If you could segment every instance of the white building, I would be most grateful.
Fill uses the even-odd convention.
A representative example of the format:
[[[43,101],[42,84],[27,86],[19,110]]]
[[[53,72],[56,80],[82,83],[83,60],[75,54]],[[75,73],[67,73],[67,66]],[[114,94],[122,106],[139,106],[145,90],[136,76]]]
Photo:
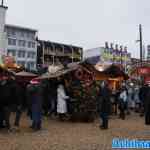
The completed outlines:
[[[17,64],[23,65],[26,68],[31,70],[35,70],[36,69],[37,53],[37,44],[36,40],[37,34],[37,30],[24,27],[22,27],[14,25],[10,25],[6,24],[5,27],[5,31],[7,34],[7,42],[8,40],[7,47],[7,55],[13,56],[15,59]]]
[[[4,31],[5,25],[6,13],[7,7],[3,6],[3,4],[1,4],[0,7],[0,55],[2,55],[6,52],[7,44],[6,46],[7,42],[6,33]]]

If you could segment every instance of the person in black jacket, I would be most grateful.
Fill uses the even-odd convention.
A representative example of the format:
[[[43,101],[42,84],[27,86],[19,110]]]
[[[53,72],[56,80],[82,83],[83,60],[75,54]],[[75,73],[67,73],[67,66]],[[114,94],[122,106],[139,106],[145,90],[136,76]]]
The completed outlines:
[[[145,104],[144,102],[145,110],[145,123],[146,125],[150,125],[150,87],[146,86],[148,87],[144,90],[146,90],[145,102],[144,100]]]
[[[102,120],[102,125],[100,125],[100,128],[103,129],[108,129],[108,117],[110,113],[111,106],[110,97],[110,89],[108,87],[108,82],[106,81],[107,82],[103,82],[101,88],[100,86],[99,97],[99,108],[100,116]]]
[[[141,104],[140,107],[140,112],[141,112],[140,116],[143,116],[145,112],[145,104],[144,106],[145,102],[145,98],[147,93],[147,88],[148,90],[147,85],[142,85],[139,92],[140,104]]]
[[[11,127],[10,126],[10,118],[12,105],[14,104],[14,90],[12,82],[12,80],[8,79],[7,80],[3,80],[3,83],[1,85],[1,104],[3,108],[4,115],[5,125],[6,123],[6,127],[10,132]]]

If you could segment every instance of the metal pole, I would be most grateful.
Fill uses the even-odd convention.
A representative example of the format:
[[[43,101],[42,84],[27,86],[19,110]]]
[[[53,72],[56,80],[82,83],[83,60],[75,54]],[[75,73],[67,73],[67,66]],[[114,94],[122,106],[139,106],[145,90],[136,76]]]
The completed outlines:
[[[123,63],[122,56],[122,52],[123,52],[121,48],[121,67],[123,67]]]
[[[142,56],[143,50],[142,37],[142,27],[140,23],[139,27],[140,39],[140,62],[142,66]]]
[[[45,62],[44,55],[45,51],[44,40],[42,43],[42,52],[43,62],[43,66]]]
[[[72,55],[72,64],[74,60],[73,54],[74,56],[73,47],[71,45]]]
[[[4,6],[4,0],[2,0],[1,5]]]

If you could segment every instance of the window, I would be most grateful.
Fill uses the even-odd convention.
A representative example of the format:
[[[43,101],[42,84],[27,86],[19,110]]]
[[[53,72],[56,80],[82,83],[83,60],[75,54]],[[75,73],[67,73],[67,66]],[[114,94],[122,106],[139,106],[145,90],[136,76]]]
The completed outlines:
[[[7,35],[10,36],[16,36],[16,31],[13,29],[8,29],[7,31]]]
[[[35,42],[28,42],[28,48],[35,48]]]
[[[28,52],[27,57],[29,58],[33,58],[34,59],[36,54],[34,53],[36,52]]]
[[[32,44],[32,42],[28,42],[28,48],[31,48]]]
[[[30,69],[34,69],[35,63],[33,62],[28,62],[27,64],[27,68]]]
[[[32,42],[32,48],[35,48],[35,44],[36,43]]]
[[[23,50],[19,51],[18,52],[18,57],[23,58],[25,57],[25,51],[21,51]]]
[[[16,54],[16,50],[10,49],[9,48],[7,52],[8,56],[14,56],[15,58]]]
[[[34,40],[35,38],[34,34],[30,34],[31,39]]]
[[[8,38],[8,45],[16,45],[16,39],[12,39]]]
[[[18,61],[17,64],[20,65],[25,66],[25,61]]]
[[[19,40],[18,43],[19,46],[24,47],[26,46],[26,41],[22,40]]]
[[[20,33],[21,37],[24,37],[25,36],[24,32],[22,32]]]

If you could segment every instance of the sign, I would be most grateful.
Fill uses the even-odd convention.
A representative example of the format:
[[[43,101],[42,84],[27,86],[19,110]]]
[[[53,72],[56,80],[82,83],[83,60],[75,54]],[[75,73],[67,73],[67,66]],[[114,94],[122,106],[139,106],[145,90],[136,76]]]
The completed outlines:
[[[150,84],[150,77],[148,76],[146,77],[145,78],[145,83]]]
[[[148,67],[141,67],[143,68],[138,68],[138,74],[142,75],[146,75],[150,74],[150,68]]]
[[[126,52],[128,51],[121,51],[117,49],[119,48],[115,49],[110,49],[102,48],[100,49],[101,51],[100,61],[107,63],[113,63],[120,64],[122,60],[123,65],[124,64],[128,64],[126,63],[130,62],[131,54],[129,53]]]
[[[8,56],[4,56],[3,59],[3,63],[7,66],[13,66],[15,62],[15,61],[14,57]]]

